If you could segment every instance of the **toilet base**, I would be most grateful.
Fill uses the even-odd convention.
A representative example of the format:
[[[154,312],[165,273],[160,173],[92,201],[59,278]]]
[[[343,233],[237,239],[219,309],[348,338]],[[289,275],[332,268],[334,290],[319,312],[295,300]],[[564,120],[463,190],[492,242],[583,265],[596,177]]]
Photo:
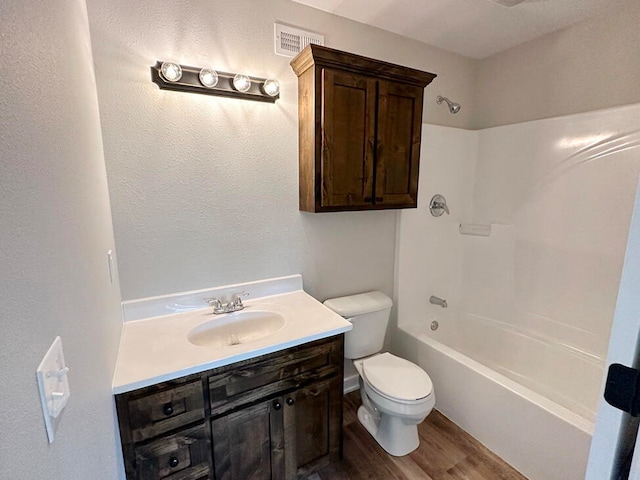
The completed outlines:
[[[359,421],[385,451],[394,456],[403,456],[408,454],[417,449],[419,445],[419,440],[417,426],[415,423],[409,424],[405,423],[402,418],[390,416],[383,413],[372,413],[363,405],[359,407],[357,414]]]

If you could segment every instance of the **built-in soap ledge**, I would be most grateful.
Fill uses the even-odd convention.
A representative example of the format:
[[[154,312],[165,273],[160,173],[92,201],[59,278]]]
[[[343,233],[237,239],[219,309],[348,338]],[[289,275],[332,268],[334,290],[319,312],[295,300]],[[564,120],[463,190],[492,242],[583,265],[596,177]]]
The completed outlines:
[[[492,224],[474,224],[460,223],[459,226],[459,233],[463,235],[486,236],[491,236]]]
[[[205,308],[208,306],[205,298],[215,297],[225,301],[229,300],[234,293],[244,292],[249,294],[249,299],[253,299],[302,290],[303,286],[301,274],[269,279],[192,291],[127,301],[122,303],[123,317],[125,322],[166,315],[171,315],[182,312]]]

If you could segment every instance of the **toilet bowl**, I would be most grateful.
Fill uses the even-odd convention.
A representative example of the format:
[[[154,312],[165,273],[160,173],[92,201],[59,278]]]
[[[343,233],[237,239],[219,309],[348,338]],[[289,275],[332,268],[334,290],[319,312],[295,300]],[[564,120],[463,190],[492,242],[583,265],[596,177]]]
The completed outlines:
[[[383,353],[354,361],[354,365],[360,376],[360,388],[363,405],[358,409],[358,419],[385,451],[395,456],[404,456],[419,447],[417,427],[428,415],[435,405],[435,396],[430,378],[419,366],[389,353]]]
[[[388,353],[379,353],[382,349],[390,312],[393,304],[390,298],[378,290],[365,293],[326,300],[323,304],[353,323],[353,329],[345,334],[345,359],[351,359],[359,375],[360,388],[363,405],[358,409],[358,418],[360,422],[385,451],[395,456],[404,456],[419,447],[417,425],[425,419],[435,405],[435,396],[432,383],[427,373],[418,366],[409,361]]]

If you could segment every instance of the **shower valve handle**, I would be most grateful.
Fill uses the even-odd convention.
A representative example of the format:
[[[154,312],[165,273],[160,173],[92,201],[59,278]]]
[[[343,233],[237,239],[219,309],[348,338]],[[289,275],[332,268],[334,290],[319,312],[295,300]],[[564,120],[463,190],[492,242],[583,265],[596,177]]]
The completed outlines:
[[[432,197],[429,206],[430,211],[433,216],[438,217],[445,213],[449,216],[450,212],[446,200],[444,196],[440,194],[437,194]]]

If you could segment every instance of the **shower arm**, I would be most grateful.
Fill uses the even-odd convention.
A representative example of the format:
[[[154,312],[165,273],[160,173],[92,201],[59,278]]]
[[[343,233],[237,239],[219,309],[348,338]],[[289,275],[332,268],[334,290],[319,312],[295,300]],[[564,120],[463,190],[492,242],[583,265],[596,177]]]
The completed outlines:
[[[461,105],[452,101],[446,97],[440,95],[436,97],[436,102],[439,106],[444,101],[447,105],[449,109],[450,113],[454,114],[458,113],[461,109]]]

